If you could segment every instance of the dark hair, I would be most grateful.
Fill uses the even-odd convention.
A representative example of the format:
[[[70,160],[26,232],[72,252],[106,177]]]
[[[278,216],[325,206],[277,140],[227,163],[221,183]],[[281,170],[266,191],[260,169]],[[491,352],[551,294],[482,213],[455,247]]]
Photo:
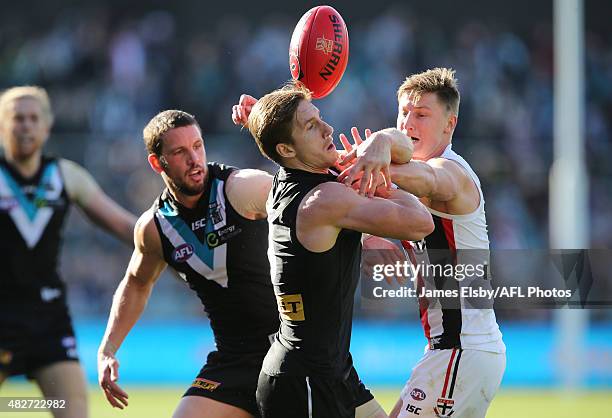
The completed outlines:
[[[162,147],[163,143],[162,142],[164,135],[170,130],[176,128],[194,125],[201,131],[199,124],[193,115],[180,110],[166,110],[159,113],[150,120],[143,130],[143,137],[146,148],[149,154],[161,155]]]

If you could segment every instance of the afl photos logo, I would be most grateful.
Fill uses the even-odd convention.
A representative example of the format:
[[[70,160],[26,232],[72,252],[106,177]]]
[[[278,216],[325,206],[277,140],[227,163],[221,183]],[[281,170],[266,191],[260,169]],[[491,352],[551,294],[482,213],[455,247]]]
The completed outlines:
[[[175,249],[173,253],[172,258],[174,262],[184,262],[190,258],[193,254],[194,253],[194,249],[192,245],[188,243],[181,245]]]

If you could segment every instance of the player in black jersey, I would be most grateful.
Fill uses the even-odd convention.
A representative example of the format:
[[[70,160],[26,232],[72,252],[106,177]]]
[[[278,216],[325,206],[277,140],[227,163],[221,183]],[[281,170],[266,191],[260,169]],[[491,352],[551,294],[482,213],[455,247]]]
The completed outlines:
[[[273,178],[267,173],[257,170],[240,170],[207,161],[200,127],[193,116],[179,110],[169,110],[156,115],[143,130],[150,166],[161,175],[167,187],[149,210],[140,217],[134,232],[135,249],[125,276],[115,295],[106,332],[100,347],[98,363],[100,384],[110,404],[121,409],[127,404],[127,395],[116,383],[119,364],[115,356],[116,351],[141,314],[155,282],[166,265],[170,265],[200,297],[214,333],[217,351],[210,353],[206,363],[180,402],[174,414],[174,418],[213,417],[249,417],[257,414],[255,392],[262,361],[270,346],[271,336],[278,330],[279,320],[270,278],[270,269],[266,254],[268,231],[265,203]]]
[[[336,181],[329,169],[339,160],[332,138],[333,128],[321,119],[318,109],[310,101],[310,93],[295,87],[289,86],[264,96],[253,107],[248,119],[248,127],[263,154],[282,166],[275,177],[267,206],[270,231],[269,248],[271,275],[281,319],[280,329],[264,361],[257,388],[257,402],[263,417],[385,417],[385,413],[358,378],[349,352],[354,294],[358,282],[362,232],[401,239],[421,239],[433,230],[432,219],[424,206],[411,194],[384,186],[377,188],[377,196],[367,197]],[[379,173],[386,173],[390,162],[405,163],[411,159],[412,145],[407,137],[395,128],[373,133],[359,156],[361,166],[371,178],[376,179]]]
[[[71,204],[76,204],[88,218],[129,244],[136,218],[120,207],[104,193],[86,170],[72,161],[43,155],[42,148],[49,135],[53,119],[48,95],[43,88],[24,86],[7,89],[0,97],[0,133],[5,154],[0,159],[0,276],[0,385],[8,376],[24,374],[35,380],[46,397],[54,397],[66,400],[67,408],[54,410],[54,417],[87,417],[87,392],[85,378],[79,363],[72,324],[66,301],[65,286],[58,273],[58,259],[65,217]]]

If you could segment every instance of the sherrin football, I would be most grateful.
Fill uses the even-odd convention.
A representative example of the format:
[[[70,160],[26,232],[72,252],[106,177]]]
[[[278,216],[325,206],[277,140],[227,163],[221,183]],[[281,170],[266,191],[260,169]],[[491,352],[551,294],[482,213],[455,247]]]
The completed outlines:
[[[317,6],[306,12],[301,18],[296,26],[292,35],[289,52],[290,69],[293,79],[299,81],[312,92],[313,98],[322,98],[331,93],[340,81],[347,66],[349,53],[349,40],[346,24],[338,12],[330,6]]]

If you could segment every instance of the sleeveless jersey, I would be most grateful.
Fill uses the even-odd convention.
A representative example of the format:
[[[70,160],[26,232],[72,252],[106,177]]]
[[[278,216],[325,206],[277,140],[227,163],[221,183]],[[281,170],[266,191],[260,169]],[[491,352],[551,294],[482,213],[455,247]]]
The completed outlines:
[[[271,267],[271,276],[281,318],[281,325],[274,342],[264,361],[262,371],[271,376],[284,374],[297,376],[312,375],[347,378],[352,366],[352,360],[349,351],[352,321],[354,294],[358,282],[361,251],[361,233],[350,230],[341,230],[333,247],[325,252],[317,253],[309,251],[301,245],[297,237],[296,223],[299,206],[305,196],[314,188],[324,182],[335,181],[336,176],[329,174],[318,174],[293,169],[281,168],[274,178],[273,186],[267,203],[268,221],[270,230],[268,254]]]
[[[33,177],[26,179],[19,172],[9,165],[4,157],[0,157],[0,265],[2,269],[0,276],[0,305],[9,306],[13,309],[43,309],[47,306],[54,306],[58,302],[65,303],[64,284],[57,271],[59,250],[62,239],[62,229],[70,203],[57,158],[43,157],[38,171]]]
[[[468,163],[448,145],[441,157],[455,162],[465,169],[478,188],[480,199],[479,205],[472,213],[463,215],[451,215],[428,208],[433,218],[435,230],[421,241],[416,243],[402,242],[414,264],[446,266],[451,265],[455,267],[454,277],[442,276],[439,270],[432,269],[434,277],[429,279],[419,276],[415,282],[418,295],[422,294],[422,287],[428,290],[443,289],[456,291],[457,298],[442,298],[440,303],[433,303],[430,298],[419,298],[419,306],[421,321],[431,349],[465,348],[502,353],[506,351],[493,309],[493,301],[488,302],[485,298],[472,299],[468,296],[462,298],[462,287],[491,289],[490,279],[488,275],[489,253],[489,243],[484,205],[484,198],[479,179]],[[484,267],[479,271],[475,271],[468,275],[462,273],[467,265]]]
[[[154,219],[161,238],[164,259],[197,294],[204,306],[205,311],[209,317],[218,351],[232,353],[244,353],[265,352],[270,346],[270,336],[278,330],[279,320],[271,284],[269,265],[266,254],[268,229],[266,220],[250,220],[243,217],[234,210],[225,193],[225,183],[234,168],[215,163],[208,163],[207,184],[204,192],[195,209],[184,208],[166,189],[153,205]]]

